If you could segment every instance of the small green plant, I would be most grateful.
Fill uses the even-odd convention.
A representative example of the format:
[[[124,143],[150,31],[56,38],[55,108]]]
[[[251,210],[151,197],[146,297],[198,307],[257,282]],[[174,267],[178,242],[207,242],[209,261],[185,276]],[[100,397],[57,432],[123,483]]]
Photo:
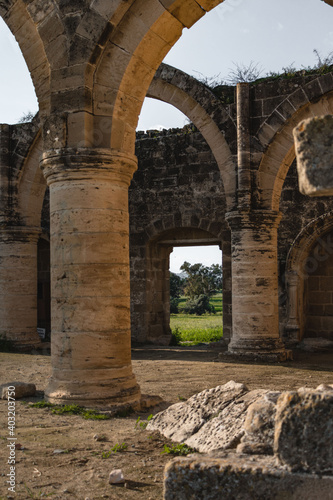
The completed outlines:
[[[128,445],[127,444],[123,442],[124,443],[118,444],[118,443],[113,446],[114,447],[110,449],[110,451],[102,453],[102,458],[105,459],[109,458],[112,454],[119,452],[125,451],[128,447]]]
[[[28,406],[38,408],[52,408],[56,406],[55,404],[47,402],[48,401],[43,400],[35,403],[32,403]]]
[[[41,491],[41,490],[36,493],[35,493],[25,484],[24,483],[24,487],[27,493],[28,497],[35,500],[51,496],[55,494],[55,492],[47,493]]]
[[[178,395],[178,399],[181,401],[186,401],[186,398],[182,396]]]
[[[164,445],[164,450],[161,454],[170,454],[180,456],[185,456],[191,453],[197,452],[196,451],[196,450],[187,446],[187,445],[183,443],[181,444],[173,445],[170,447],[165,444]]]
[[[146,421],[141,421],[141,417],[139,416],[136,421],[135,426],[136,429],[140,428],[145,430],[149,422],[153,417],[152,413],[151,415],[148,416]]]
[[[182,338],[181,332],[179,328],[177,327],[173,329],[172,330],[172,336],[170,342],[170,346],[175,346],[180,345]]]
[[[23,123],[27,123],[32,121],[35,115],[35,113],[34,113],[29,110],[28,112],[23,114],[23,116],[19,119],[18,123],[22,124]]]
[[[227,78],[227,83],[230,85],[235,85],[240,82],[252,82],[258,79],[263,71],[259,64],[252,61],[247,65],[233,62],[234,68],[229,70],[229,74]]]
[[[105,420],[110,418],[110,416],[99,412],[95,410],[86,409],[77,405],[66,405],[62,406],[47,402],[43,400],[29,405],[30,407],[45,408],[52,408],[52,413],[55,414],[61,415],[65,414],[70,415],[81,415],[85,419],[101,420]]]

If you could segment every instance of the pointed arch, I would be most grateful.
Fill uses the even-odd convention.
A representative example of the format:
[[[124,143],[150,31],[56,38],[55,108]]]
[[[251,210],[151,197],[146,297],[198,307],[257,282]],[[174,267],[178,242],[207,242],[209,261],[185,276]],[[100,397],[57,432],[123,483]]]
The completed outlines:
[[[302,340],[305,330],[305,317],[304,313],[305,305],[304,301],[305,283],[310,271],[315,271],[323,257],[321,255],[317,262],[313,257],[309,257],[312,250],[317,243],[324,250],[326,258],[333,254],[333,248],[331,240],[324,242],[323,237],[333,229],[333,210],[311,221],[298,235],[294,241],[287,256],[285,280],[288,292],[287,310],[287,314],[285,330],[286,341],[292,345]]]
[[[201,133],[211,149],[220,170],[224,188],[228,210],[232,209],[236,202],[236,167],[230,147],[226,140],[225,135],[231,140],[235,138],[236,130],[236,125],[226,111],[223,106],[209,89],[192,77],[181,71],[165,64],[162,64],[156,74],[148,90],[147,96],[155,98],[170,104],[174,106],[185,114],[194,124]]]
[[[94,113],[97,117],[95,121],[94,128],[102,131],[104,145],[114,149],[126,151],[130,153],[134,152],[135,131],[140,110],[153,76],[165,56],[181,35],[184,27],[190,27],[207,12],[224,0],[178,0],[174,1],[166,0],[135,0],[111,34],[100,58],[94,76],[94,87],[93,91]],[[105,117],[110,117],[109,127],[105,127]],[[100,126],[103,120],[104,126]]]
[[[284,180],[291,165],[295,158],[293,130],[304,118],[333,114],[333,73],[328,74],[321,76],[300,88],[283,101],[280,105],[265,122],[258,134],[262,147],[266,149],[259,167],[257,181],[262,206],[268,209],[279,210],[279,203]]]

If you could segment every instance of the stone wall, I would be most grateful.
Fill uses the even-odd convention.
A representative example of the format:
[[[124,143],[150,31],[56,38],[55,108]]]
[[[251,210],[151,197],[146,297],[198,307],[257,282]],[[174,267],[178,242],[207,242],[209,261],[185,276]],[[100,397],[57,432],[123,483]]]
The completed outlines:
[[[305,336],[310,337],[322,337],[333,341],[333,257],[332,252],[327,252],[323,246],[316,244],[310,253],[308,263],[309,271],[305,289],[305,304],[306,308],[305,313],[306,317],[305,332]],[[323,239],[324,241],[328,239],[332,242],[333,234],[331,231]]]
[[[163,299],[166,307],[154,311],[152,296],[150,287],[154,287],[154,279],[149,277],[149,248],[152,243],[156,244],[167,234],[168,240],[174,240],[171,246],[179,246],[179,241],[184,241],[184,230],[187,228],[208,230],[207,238],[215,238],[223,246],[224,300],[223,328],[226,341],[230,339],[232,310],[230,268],[230,233],[224,219],[226,210],[221,177],[215,161],[205,141],[199,132],[188,127],[184,129],[176,129],[160,133],[153,131],[146,134],[138,133],[136,150],[139,160],[139,167],[134,176],[130,189],[131,293],[132,339],[138,341],[148,340],[157,342],[169,334],[168,293],[168,283],[164,286]],[[294,241],[309,223],[333,209],[333,202],[329,197],[317,199],[306,197],[299,192],[295,161],[293,163],[284,182],[280,203],[280,209],[282,216],[278,231],[279,293],[280,305],[280,331],[283,336],[287,320],[288,290],[286,284],[286,262]],[[332,331],[322,329],[322,323],[328,326],[328,303],[325,312],[326,318],[318,321],[318,308],[315,303],[320,298],[312,293],[305,296],[303,314],[307,319],[304,335],[309,336],[321,335],[332,338]],[[162,262],[157,259],[154,264],[157,273]],[[191,236],[200,246],[200,237]],[[155,335],[147,332],[155,325]],[[168,273],[162,278],[168,281]],[[168,256],[163,265],[168,265]],[[179,234],[176,229],[184,229]],[[205,243],[205,235],[200,236]],[[279,91],[279,84],[274,87]],[[310,275],[309,283],[313,281]]]
[[[130,215],[131,292],[132,339],[139,341],[169,342],[170,338],[169,317],[169,255],[173,247],[197,244],[214,244],[223,247],[224,289],[224,330],[226,337],[230,338],[231,320],[230,245],[230,233],[225,222],[225,212],[226,208],[223,185],[218,167],[209,148],[200,133],[189,127],[172,131],[166,131],[160,134],[152,132],[145,135],[139,134],[136,146],[136,153],[139,159],[139,166],[131,184],[129,197]]]

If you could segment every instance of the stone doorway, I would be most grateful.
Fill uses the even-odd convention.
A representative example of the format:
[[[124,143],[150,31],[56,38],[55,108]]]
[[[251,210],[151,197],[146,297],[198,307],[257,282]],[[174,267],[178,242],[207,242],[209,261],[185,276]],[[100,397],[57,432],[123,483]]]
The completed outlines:
[[[168,345],[171,339],[170,318],[170,284],[169,280],[170,274],[170,255],[174,248],[179,247],[188,247],[199,246],[218,245],[223,252],[223,245],[220,239],[206,231],[200,229],[188,228],[177,228],[177,229],[166,232],[155,239],[148,244],[146,250],[146,272],[145,295],[145,310],[141,315],[145,320],[145,327],[147,334],[145,341],[155,344]],[[230,281],[228,277],[230,273],[230,256],[227,245],[225,246],[226,252],[223,259],[223,276],[226,276],[226,286],[223,286],[223,322],[226,329],[226,339],[229,340],[230,336],[229,334],[230,330],[229,325],[231,305],[231,292],[228,288]]]

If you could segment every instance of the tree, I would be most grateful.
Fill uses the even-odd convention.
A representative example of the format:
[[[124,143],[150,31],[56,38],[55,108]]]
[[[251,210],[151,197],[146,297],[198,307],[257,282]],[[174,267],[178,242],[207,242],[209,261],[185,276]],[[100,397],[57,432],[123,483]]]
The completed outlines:
[[[179,298],[182,294],[183,293],[184,279],[182,278],[178,275],[174,273],[170,272],[170,298]]]
[[[176,314],[180,311],[178,309],[179,299],[180,297],[183,293],[184,279],[180,277],[180,276],[174,273],[170,272],[170,313],[172,314]]]
[[[208,267],[200,263],[197,263],[192,265],[185,261],[180,269],[186,273],[184,290],[184,294],[192,299],[201,295],[205,295],[210,296],[217,291],[222,289],[222,265],[214,264]]]
[[[200,316],[206,312],[215,314],[215,310],[214,306],[210,305],[209,300],[209,296],[202,294],[197,297],[188,300],[181,308],[181,312],[187,314],[194,314]]]

